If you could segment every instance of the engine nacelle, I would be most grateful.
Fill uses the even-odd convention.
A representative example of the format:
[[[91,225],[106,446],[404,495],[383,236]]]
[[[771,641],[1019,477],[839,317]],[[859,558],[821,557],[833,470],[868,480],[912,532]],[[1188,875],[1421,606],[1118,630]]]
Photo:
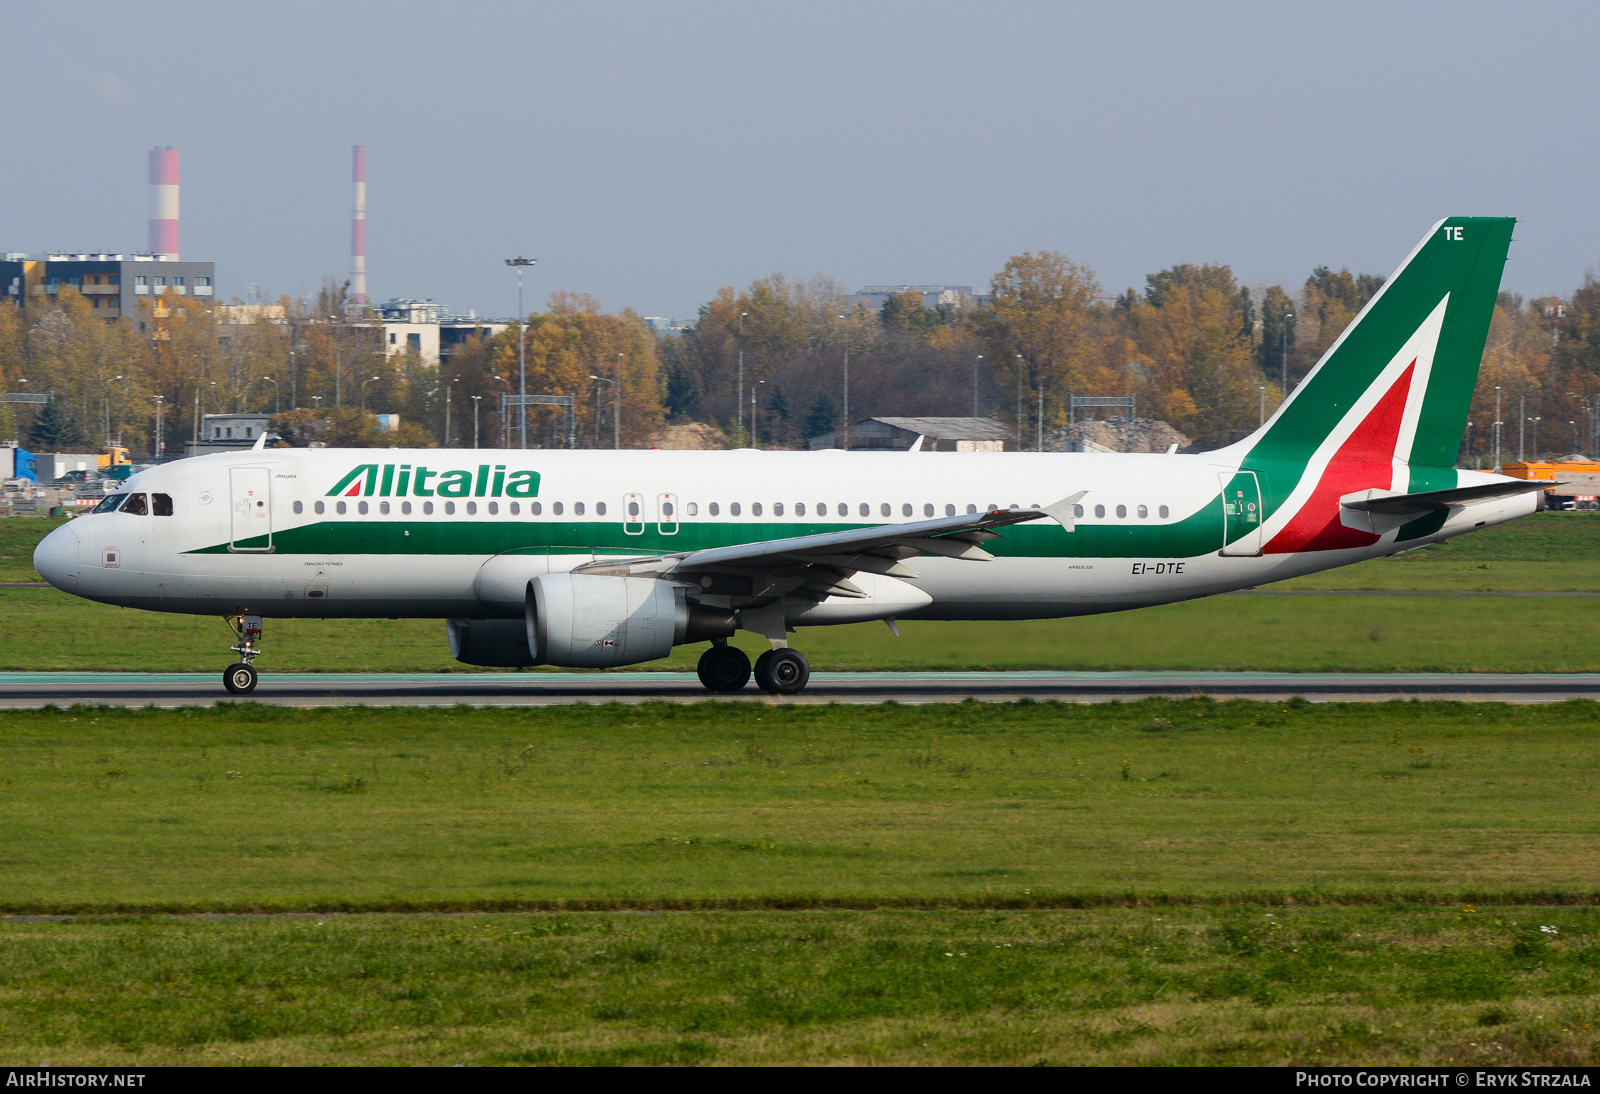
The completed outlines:
[[[463,663],[483,667],[528,667],[537,663],[530,650],[526,623],[519,619],[451,619],[446,621],[452,657]]]
[[[653,578],[561,573],[537,577],[528,583],[526,630],[534,662],[566,667],[613,667],[640,663],[668,656],[674,645],[731,635],[737,626],[733,612],[705,608],[686,599],[684,587]]]

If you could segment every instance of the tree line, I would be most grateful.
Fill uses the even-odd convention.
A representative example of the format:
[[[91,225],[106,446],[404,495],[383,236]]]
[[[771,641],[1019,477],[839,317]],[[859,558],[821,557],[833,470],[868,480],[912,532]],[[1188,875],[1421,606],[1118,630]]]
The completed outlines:
[[[331,280],[314,297],[249,308],[219,308],[182,296],[143,301],[139,317],[106,322],[70,287],[22,307],[0,302],[0,386],[7,392],[53,393],[45,406],[0,403],[0,440],[16,437],[42,451],[123,442],[141,457],[152,453],[158,422],[169,457],[195,432],[196,413],[273,412],[278,430],[293,443],[426,446],[519,444],[520,426],[514,411],[501,420],[500,397],[518,391],[520,350],[529,394],[572,395],[574,407],[530,407],[527,442],[540,447],[646,447],[665,422],[713,422],[737,445],[796,448],[843,422],[873,415],[994,416],[1010,424],[1024,448],[1066,423],[1068,395],[1136,395],[1140,416],[1164,419],[1205,447],[1226,444],[1248,433],[1312,367],[1383,283],[1382,277],[1318,266],[1300,286],[1243,286],[1225,264],[1177,265],[1147,276],[1143,290],[1107,296],[1092,271],[1057,252],[1014,255],[992,279],[986,297],[928,309],[916,293],[892,296],[876,310],[824,275],[798,281],[778,274],[716,292],[682,336],[659,336],[634,311],[606,312],[590,296],[558,291],[541,311],[496,333],[484,328],[439,361],[386,350],[378,329]],[[1594,447],[1600,403],[1600,284],[1590,275],[1568,300],[1499,295],[1461,457],[1480,464],[1493,457],[1498,420],[1504,461]],[[379,434],[372,411],[399,414],[399,432]]]

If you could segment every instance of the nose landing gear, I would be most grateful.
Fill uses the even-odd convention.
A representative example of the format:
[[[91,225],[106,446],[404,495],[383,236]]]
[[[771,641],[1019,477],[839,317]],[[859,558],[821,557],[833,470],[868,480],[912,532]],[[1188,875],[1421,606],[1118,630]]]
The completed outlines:
[[[226,621],[238,640],[230,649],[240,655],[240,661],[228,667],[223,676],[224,687],[231,695],[246,695],[252,693],[258,682],[258,673],[253,667],[253,661],[261,652],[262,621],[260,616],[250,615],[226,616]]]

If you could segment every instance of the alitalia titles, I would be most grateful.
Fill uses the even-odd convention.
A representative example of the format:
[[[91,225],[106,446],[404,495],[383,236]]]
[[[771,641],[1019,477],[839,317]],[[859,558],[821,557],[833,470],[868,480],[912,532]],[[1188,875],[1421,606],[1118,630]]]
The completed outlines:
[[[521,470],[508,473],[505,464],[481,464],[473,471],[462,469],[438,470],[422,464],[373,464],[358,465],[345,474],[325,495],[332,497],[434,497],[452,498],[485,497],[533,498],[538,496],[540,476],[537,471]]]

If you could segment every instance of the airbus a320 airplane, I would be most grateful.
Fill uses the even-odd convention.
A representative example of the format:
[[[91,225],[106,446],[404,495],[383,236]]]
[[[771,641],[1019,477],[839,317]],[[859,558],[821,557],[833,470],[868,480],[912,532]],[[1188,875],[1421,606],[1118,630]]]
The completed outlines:
[[[737,692],[752,678],[750,659],[726,639],[741,628],[771,641],[753,667],[757,684],[770,693],[797,693],[809,680],[807,659],[787,642],[795,629],[871,620],[1051,618],[1119,611],[1227,592],[1420,547],[1534,512],[1539,484],[1454,467],[1514,223],[1510,218],[1449,218],[1433,228],[1272,418],[1242,442],[1201,454],[1138,454],[384,450],[265,449],[187,459],[140,472],[89,514],[50,533],[34,552],[36,569],[58,589],[113,606],[226,617],[240,660],[224,672],[224,687],[239,695],[255,688],[263,619],[293,617],[444,618],[452,654],[467,665],[609,667],[659,660],[679,644],[707,642],[698,676],[712,692]]]

